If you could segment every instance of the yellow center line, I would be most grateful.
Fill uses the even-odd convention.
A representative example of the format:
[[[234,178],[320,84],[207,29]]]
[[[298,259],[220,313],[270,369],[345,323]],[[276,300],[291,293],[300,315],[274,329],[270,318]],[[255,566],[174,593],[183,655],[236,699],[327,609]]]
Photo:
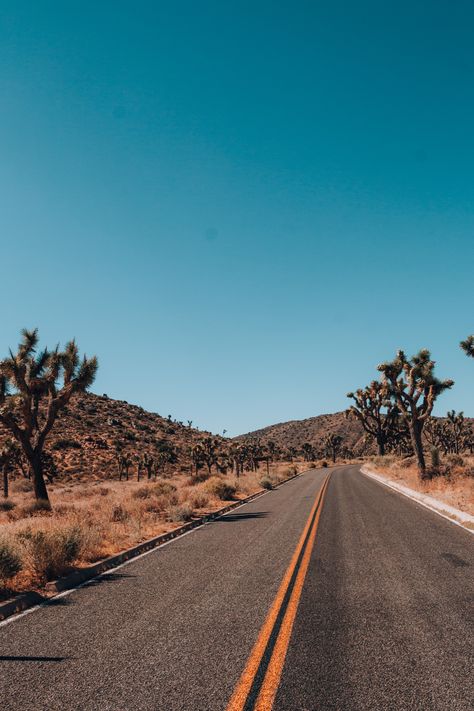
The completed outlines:
[[[225,711],[243,711],[249,694],[283,603],[311,526],[312,528],[302,563],[307,557],[308,563],[313,544],[320,513],[319,505],[322,500],[330,476],[328,473],[317,495],[304,529],[274,600],[249,657],[244,670],[235,688],[232,696]],[[280,638],[288,613],[287,609],[277,641],[278,649],[278,659],[280,659],[283,651],[282,666],[286,652]],[[299,579],[301,588],[308,565],[307,563],[304,574],[301,578],[301,566],[295,582],[295,588]],[[294,596],[294,589],[287,607],[289,608]],[[292,621],[288,618],[287,626],[291,624],[289,631],[291,635]],[[270,670],[269,666],[264,681],[265,685]],[[266,697],[269,693],[270,686],[269,683],[266,687]],[[271,659],[270,665],[275,655],[276,646]],[[299,599],[298,595],[295,610],[295,615]],[[270,707],[261,706],[260,711]],[[318,511],[316,518],[312,524],[316,511]]]
[[[323,502],[328,480],[326,480],[322,490],[321,505],[318,511],[304,552],[303,557],[278,636],[273,651],[255,706],[253,711],[271,711],[280,681],[294,623],[314,544]]]

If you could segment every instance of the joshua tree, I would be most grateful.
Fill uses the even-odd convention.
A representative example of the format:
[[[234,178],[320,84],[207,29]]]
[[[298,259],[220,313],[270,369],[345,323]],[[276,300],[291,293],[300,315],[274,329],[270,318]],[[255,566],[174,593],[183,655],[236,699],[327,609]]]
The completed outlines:
[[[19,447],[15,440],[9,439],[0,450],[0,469],[2,470],[3,478],[3,494],[4,498],[8,498],[9,494],[9,475],[13,469],[18,460],[21,455]]]
[[[426,421],[423,431],[426,441],[433,447],[437,449],[443,449],[445,454],[450,451],[452,444],[452,439],[451,432],[449,431],[446,423],[431,416]]]
[[[474,357],[474,334],[467,337],[466,340],[460,342],[460,347],[465,351],[466,355],[471,356],[469,357]]]
[[[395,400],[409,429],[412,446],[418,461],[419,474],[422,479],[430,478],[430,474],[427,470],[423,450],[422,437],[423,427],[430,416],[435,402],[439,395],[454,384],[452,380],[440,380],[434,376],[435,363],[431,358],[429,350],[424,349],[408,360],[403,351],[398,351],[396,358],[391,362],[382,363],[378,366],[378,370],[383,373],[384,380],[389,385],[391,394]]]
[[[343,441],[343,437],[334,433],[331,433],[325,437],[324,442],[325,447],[327,452],[332,456],[333,463],[337,462],[336,461],[338,451]]]
[[[208,468],[209,474],[211,473],[212,467],[217,462],[217,458],[219,445],[219,441],[216,437],[209,436],[204,439],[202,443],[202,457]]]
[[[365,431],[373,437],[377,443],[379,455],[384,455],[387,445],[398,431],[399,416],[400,412],[396,404],[392,402],[388,383],[374,380],[369,385],[362,389],[358,389],[355,393],[351,392],[346,395],[356,403],[350,406],[347,412],[348,416],[354,417],[360,421]]]
[[[119,476],[119,481],[121,481],[123,476],[128,482],[129,476],[129,470],[132,464],[132,459],[126,454],[119,452],[117,455],[117,465]]]
[[[143,469],[145,469],[147,473],[147,479],[150,480],[155,470],[155,461],[153,457],[149,453],[145,453],[142,458],[142,463]]]
[[[204,457],[204,451],[201,443],[197,443],[192,447],[191,452],[191,457],[193,464],[195,468],[195,474],[197,478],[198,472],[202,466],[205,460]]]
[[[267,447],[269,451],[272,462],[275,458],[277,449],[276,446],[275,442],[271,440],[270,439],[267,443]]]
[[[38,330],[29,331],[25,329],[22,332],[22,339],[16,354],[10,351],[10,356],[0,363],[0,422],[10,431],[21,447],[28,464],[34,484],[35,498],[50,502],[43,472],[43,450],[45,442],[55,423],[59,411],[65,407],[75,393],[85,391],[94,381],[98,366],[97,357],[79,359],[78,348],[74,340],[66,344],[64,351],[60,351],[58,346],[52,352],[45,349],[37,354]],[[62,385],[58,388],[58,380],[62,377]],[[10,387],[14,393],[9,394]]]
[[[447,413],[447,423],[452,433],[453,447],[454,453],[459,454],[463,441],[466,424],[463,412],[456,413],[453,409]]]
[[[315,456],[314,449],[312,444],[308,442],[305,442],[302,446],[302,450],[303,456],[305,461],[308,462],[315,458]]]

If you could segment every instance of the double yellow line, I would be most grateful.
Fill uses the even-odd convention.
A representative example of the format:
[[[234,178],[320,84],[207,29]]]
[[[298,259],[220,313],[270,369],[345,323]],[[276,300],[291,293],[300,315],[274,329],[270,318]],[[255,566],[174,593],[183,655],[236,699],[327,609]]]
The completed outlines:
[[[294,622],[310,560],[323,503],[329,480],[329,473],[317,495],[303,531],[276,596],[239,680],[225,711],[271,711],[279,684]],[[264,656],[268,657],[271,653],[259,690],[255,688]],[[249,698],[250,692],[256,699],[254,703]],[[272,650],[270,644],[277,633]],[[278,622],[282,620],[278,631]]]

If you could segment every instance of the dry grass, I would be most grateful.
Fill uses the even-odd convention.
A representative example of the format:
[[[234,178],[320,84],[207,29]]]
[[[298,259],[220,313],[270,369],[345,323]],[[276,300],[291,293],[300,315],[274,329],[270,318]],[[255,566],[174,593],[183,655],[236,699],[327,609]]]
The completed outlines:
[[[390,478],[418,491],[422,492],[463,511],[474,515],[474,456],[460,455],[450,455],[442,456],[440,469],[441,475],[427,481],[421,481],[413,458],[401,459],[390,455],[383,457],[374,457],[370,460],[378,470]]]
[[[269,477],[264,466],[257,472],[247,472],[238,478],[231,476],[213,476],[201,482],[191,483],[188,474],[178,475],[170,479],[147,482],[123,481],[97,481],[57,484],[50,486],[52,512],[34,500],[29,483],[22,479],[12,482],[12,494],[6,505],[0,506],[0,597],[9,597],[11,593],[41,588],[46,582],[79,567],[83,567],[172,529],[196,517],[218,510],[227,502],[241,499],[262,489],[263,479],[270,479],[272,486],[309,466],[304,463],[271,463]],[[19,559],[21,570],[15,570]]]

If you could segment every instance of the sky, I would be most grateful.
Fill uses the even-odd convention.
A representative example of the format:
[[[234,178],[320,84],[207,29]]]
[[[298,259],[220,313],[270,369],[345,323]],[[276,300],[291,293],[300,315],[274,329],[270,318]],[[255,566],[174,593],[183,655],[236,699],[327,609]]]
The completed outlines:
[[[216,432],[243,433],[265,425],[344,409],[349,403],[345,394],[377,377],[376,365],[402,348],[410,355],[423,347],[431,348],[439,376],[456,380],[454,388],[439,399],[437,415],[454,408],[474,417],[474,362],[462,353],[458,342],[474,331],[474,5],[469,1],[430,0],[302,2],[123,2],[4,2],[0,0],[0,356],[17,343],[21,327],[38,327],[43,344],[52,346],[75,336],[82,351],[99,356],[100,368],[93,390]]]

